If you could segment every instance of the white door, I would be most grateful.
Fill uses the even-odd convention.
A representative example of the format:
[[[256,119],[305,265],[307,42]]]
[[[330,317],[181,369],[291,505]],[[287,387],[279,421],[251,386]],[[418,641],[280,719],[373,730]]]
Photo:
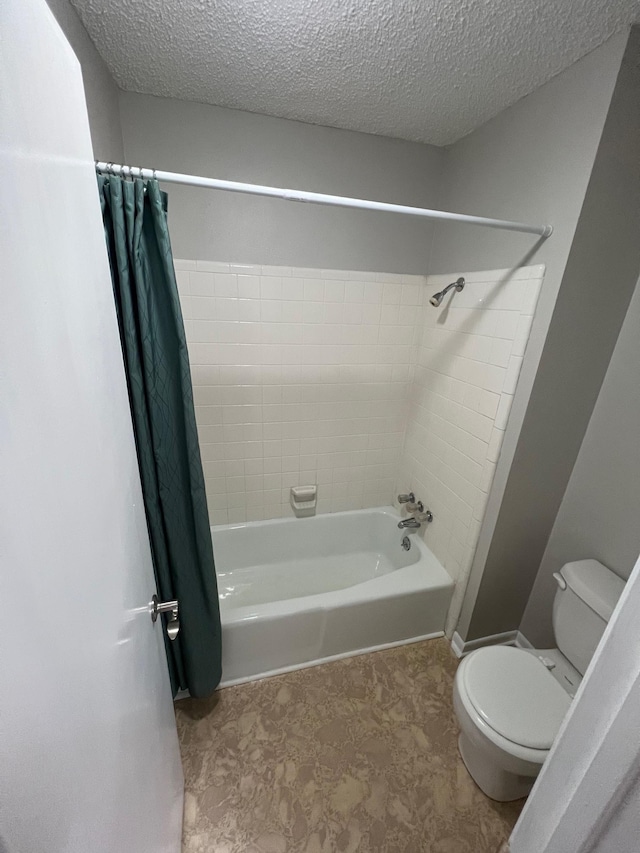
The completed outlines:
[[[0,851],[8,853],[178,853],[180,847],[183,781],[160,623],[153,626],[146,606],[155,590],[94,170],[81,74],[78,63],[43,0],[2,0],[0,7]]]

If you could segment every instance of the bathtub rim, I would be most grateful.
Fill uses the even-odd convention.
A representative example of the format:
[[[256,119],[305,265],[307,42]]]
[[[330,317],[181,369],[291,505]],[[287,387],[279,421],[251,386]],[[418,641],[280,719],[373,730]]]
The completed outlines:
[[[397,522],[408,516],[403,516],[392,504],[353,510],[349,510],[327,513],[320,513],[314,516],[302,518],[290,516],[244,522],[239,522],[217,525],[210,525],[211,534],[213,539],[214,532],[224,532],[247,528],[256,529],[278,525],[285,523],[310,523],[316,520],[325,518],[359,516],[375,513],[390,517]],[[405,529],[404,534],[410,536],[412,545],[417,546],[420,556],[412,565],[425,557],[435,559],[442,568],[446,571],[440,562],[427,545],[419,533],[410,529]],[[422,522],[427,525],[430,522]]]
[[[292,515],[278,517],[267,519],[239,522],[232,522],[224,524],[214,525],[210,525],[210,529],[223,530],[227,530],[248,527],[260,527],[269,526],[285,522],[298,523],[309,523],[315,520],[331,518],[335,516],[350,516],[363,515],[373,513],[382,513],[393,517],[399,520],[403,517],[396,507],[390,504],[384,504],[370,507],[348,510],[341,510],[334,512],[320,512],[313,516],[309,516],[302,518],[297,518]]]

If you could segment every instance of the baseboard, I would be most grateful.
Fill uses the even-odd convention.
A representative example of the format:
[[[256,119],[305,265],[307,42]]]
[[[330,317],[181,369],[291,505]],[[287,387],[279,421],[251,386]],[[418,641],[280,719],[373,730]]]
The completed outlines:
[[[456,631],[454,634],[451,643],[454,652],[458,658],[460,658],[476,649],[488,646],[497,645],[506,645],[510,646],[517,645],[518,637],[521,636],[518,631],[510,631],[483,637],[468,641],[464,641]],[[530,644],[522,647],[531,647]]]

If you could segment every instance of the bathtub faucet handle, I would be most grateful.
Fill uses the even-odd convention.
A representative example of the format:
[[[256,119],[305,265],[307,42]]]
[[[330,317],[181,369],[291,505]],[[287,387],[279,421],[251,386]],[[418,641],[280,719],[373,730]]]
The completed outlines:
[[[413,492],[406,494],[399,494],[397,497],[398,502],[402,504],[405,503],[411,503],[411,504],[415,503],[415,496]]]

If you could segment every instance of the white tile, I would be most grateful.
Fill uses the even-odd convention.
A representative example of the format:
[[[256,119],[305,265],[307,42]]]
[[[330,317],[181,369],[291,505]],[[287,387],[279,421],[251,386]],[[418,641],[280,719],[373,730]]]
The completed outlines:
[[[359,303],[363,302],[364,296],[364,286],[363,282],[355,281],[349,281],[345,288],[345,294],[344,298],[346,303]]]
[[[366,281],[364,287],[363,299],[365,303],[378,305],[382,303],[383,297],[384,286],[382,282]]]
[[[193,271],[189,273],[189,280],[190,292],[192,296],[214,296],[214,275],[211,273]]]
[[[229,264],[220,262],[204,260],[196,260],[196,266],[197,270],[209,272],[214,272],[229,273]]]
[[[489,363],[496,364],[492,357],[493,353],[493,346],[495,342],[491,337],[482,335],[474,335],[470,336],[463,336],[469,338],[473,341],[472,353],[471,357],[475,360],[484,363]]]
[[[322,323],[324,318],[324,304],[321,302],[308,302],[305,300],[303,311],[303,323]]]
[[[482,387],[489,391],[496,393],[501,392],[503,388],[506,373],[505,369],[492,365],[484,365],[482,373]]]
[[[515,311],[504,311],[489,312],[495,316],[496,325],[495,330],[495,337],[513,340],[517,331],[519,317],[519,313]]]
[[[492,300],[492,306],[499,310],[520,311],[524,295],[523,286],[523,282],[515,280],[504,282],[500,282],[494,288],[489,290],[488,300]]]
[[[483,469],[481,478],[480,487],[483,492],[489,492],[493,481],[496,465],[494,462],[487,460]]]
[[[192,319],[192,298],[188,295],[181,294],[180,297],[180,303],[183,320]]]
[[[239,319],[238,312],[238,300],[235,298],[222,298],[216,297],[214,305],[216,314],[216,319],[223,321],[236,321]],[[229,342],[233,342],[233,337]]]
[[[333,269],[321,269],[321,276],[325,282],[333,280],[344,280],[347,274],[346,271]]]
[[[387,325],[398,325],[399,321],[399,311],[400,307],[399,304],[383,304],[381,308],[381,323]]]
[[[195,271],[197,269],[195,260],[175,259],[174,257],[174,268],[176,271],[180,270],[184,270],[188,271],[191,270]]]
[[[246,275],[259,276],[261,273],[261,267],[257,265],[234,263],[229,263],[229,272],[239,275]]]
[[[209,507],[213,517],[257,519],[291,514],[283,480],[317,482],[324,490],[318,507],[327,512],[391,502],[399,470],[406,470],[405,480],[426,493],[439,523],[424,536],[445,566],[464,573],[477,542],[484,495],[497,460],[511,398],[515,374],[528,339],[530,320],[512,306],[531,293],[532,268],[466,274],[468,285],[446,312],[423,307],[425,296],[457,276],[430,277],[333,270],[314,270],[186,261],[176,265],[188,338],[203,462],[210,465]],[[491,292],[501,294],[492,304]]]
[[[516,332],[513,342],[512,351],[512,355],[517,356],[524,356],[529,337],[533,319],[533,317],[528,315],[520,315]]]
[[[400,305],[398,313],[398,322],[402,325],[409,326],[414,324],[416,315],[416,308],[413,306]]]
[[[489,360],[491,364],[506,368],[508,366],[512,348],[512,344],[511,340],[498,338],[492,340],[490,359]]]
[[[416,284],[409,284],[405,283],[402,285],[401,296],[401,305],[414,306],[418,306],[422,304],[422,295],[420,287]]]
[[[398,284],[386,282],[384,285],[383,296],[383,304],[395,304],[399,305],[401,301],[401,295],[402,291],[401,284]]]
[[[362,322],[363,306],[361,303],[344,304],[343,322],[347,324],[358,324]]]
[[[531,280],[526,282],[528,286],[524,294],[521,308],[521,312],[526,315],[534,315],[541,287],[541,282]]]
[[[517,384],[523,359],[518,356],[511,356],[508,367],[505,375],[503,389],[503,394],[515,394]]]
[[[478,490],[477,496],[473,508],[473,518],[479,521],[481,521],[484,517],[488,499],[488,493]]]
[[[366,325],[371,325],[377,328],[380,322],[381,312],[381,304],[364,304],[362,307],[362,323]]]
[[[306,279],[304,282],[304,298],[305,302],[321,302],[324,300],[325,286],[323,280]]]
[[[304,301],[304,279],[294,277],[292,278],[282,278],[282,288],[281,295],[283,299],[290,301]]]
[[[286,323],[301,323],[303,320],[303,302],[297,301],[291,301],[287,300],[282,302],[282,320]]]
[[[500,400],[500,395],[489,391],[483,390],[479,399],[478,407],[478,411],[482,414],[492,419],[495,419],[496,414]]]
[[[178,291],[181,298],[190,294],[190,284],[189,271],[181,269],[176,269],[175,272]]]
[[[312,268],[292,267],[292,276],[305,279],[306,278],[313,278],[322,279],[322,269]]]
[[[237,312],[238,320],[246,322],[258,322],[260,319],[260,302],[253,299],[243,299],[237,299]]]
[[[495,419],[495,426],[500,430],[505,430],[507,425],[510,410],[513,398],[511,395],[506,394],[502,394]]]
[[[261,266],[262,274],[267,276],[288,277],[292,276],[293,272],[291,267],[279,266]]]
[[[253,299],[260,299],[260,280],[258,276],[254,275],[243,275],[237,275],[238,291],[238,295],[240,298]]]
[[[265,300],[260,303],[260,319],[264,322],[282,322],[282,300]]]
[[[327,302],[336,302],[334,303],[344,302],[345,296],[345,281],[326,281],[324,289],[324,300]]]
[[[262,300],[280,300],[282,297],[282,281],[280,277],[263,276],[260,277],[260,295]]]

